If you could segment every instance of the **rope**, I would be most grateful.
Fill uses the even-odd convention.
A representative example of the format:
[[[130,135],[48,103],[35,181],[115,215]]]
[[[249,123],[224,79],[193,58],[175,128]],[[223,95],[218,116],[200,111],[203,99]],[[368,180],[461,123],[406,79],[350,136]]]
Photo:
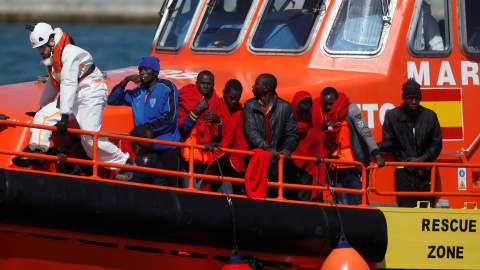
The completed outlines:
[[[340,225],[340,236],[342,240],[346,239],[344,231],[343,226],[342,220],[340,215],[336,197],[333,186],[333,183],[328,172],[328,169],[324,157],[317,156],[314,158],[318,159],[314,162],[318,167],[318,184],[319,182],[320,176],[320,172],[321,168],[320,167],[320,163],[323,163],[328,181],[329,186],[330,184],[330,189],[333,199],[335,203],[335,206],[337,213]],[[317,191],[317,197],[318,195],[318,189]]]
[[[236,238],[236,226],[235,215],[232,200],[226,188],[224,188],[225,194],[226,194],[227,202],[229,206],[231,214],[232,214],[233,234],[233,251],[235,255],[239,254]],[[205,145],[205,151],[208,151],[213,152],[216,158],[216,162],[219,169],[220,175],[221,175],[223,184],[225,184],[224,176],[218,158],[215,147],[222,147],[222,145],[218,143],[214,143],[212,142]]]

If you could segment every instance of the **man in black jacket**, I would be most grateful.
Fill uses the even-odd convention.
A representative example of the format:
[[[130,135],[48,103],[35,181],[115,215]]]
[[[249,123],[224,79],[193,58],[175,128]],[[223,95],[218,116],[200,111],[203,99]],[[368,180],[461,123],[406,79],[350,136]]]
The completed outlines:
[[[439,122],[435,112],[419,105],[422,95],[419,84],[410,78],[403,86],[403,91],[402,98],[405,102],[400,106],[386,113],[383,128],[383,141],[378,144],[379,148],[385,152],[394,152],[397,161],[402,162],[433,162],[440,154],[442,147],[442,134]],[[431,167],[419,167],[397,166],[395,173],[395,191],[430,191],[430,187]],[[400,207],[415,207],[418,201],[429,201],[432,207],[435,202],[435,197],[397,196],[397,202]]]
[[[277,81],[274,75],[270,74],[261,74],[256,78],[255,83],[252,87],[252,91],[255,97],[246,101],[243,109],[246,138],[251,149],[258,148],[268,151],[272,156],[270,167],[269,179],[274,181],[277,177],[278,155],[284,154],[286,161],[290,159],[292,153],[296,148],[299,142],[298,127],[298,122],[295,111],[292,105],[283,99],[278,97],[276,93]],[[275,192],[269,190],[269,196],[276,196]],[[284,181],[289,181],[286,175]],[[286,166],[292,165],[289,163],[285,163]],[[285,172],[288,170],[285,166]]]

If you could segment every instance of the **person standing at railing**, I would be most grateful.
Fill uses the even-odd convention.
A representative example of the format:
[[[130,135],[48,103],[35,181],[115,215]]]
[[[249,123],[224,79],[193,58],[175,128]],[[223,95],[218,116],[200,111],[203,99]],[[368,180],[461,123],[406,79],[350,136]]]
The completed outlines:
[[[166,141],[180,142],[180,135],[177,127],[178,123],[178,106],[179,92],[174,83],[166,79],[159,78],[160,66],[158,57],[143,57],[138,66],[138,74],[127,76],[117,85],[113,88],[107,102],[110,105],[122,105],[131,106],[135,126],[142,125],[153,131],[154,139]],[[156,144],[155,151],[165,170],[179,171],[179,149],[175,146]],[[165,175],[165,185],[169,186],[178,187],[178,176]],[[138,85],[133,90],[125,90],[129,81]]]
[[[420,85],[411,77],[402,87],[403,92],[402,97],[403,101],[402,105],[391,110],[386,113],[383,128],[383,140],[379,144],[380,149],[385,152],[393,152],[397,161],[402,162],[433,162],[440,154],[442,147],[442,134],[439,122],[435,112],[420,105],[422,97]],[[395,191],[421,191],[426,192],[430,191],[431,181],[431,167],[419,167],[397,166],[395,170]],[[436,197],[397,196],[397,204],[401,207],[416,207],[418,201],[429,201],[433,208]]]
[[[321,106],[319,109],[320,120],[323,124],[322,128],[324,137],[324,154],[332,158],[338,159],[342,161],[356,161],[360,162],[366,166],[370,165],[370,153],[374,156],[375,160],[379,167],[383,167],[385,163],[380,154],[380,151],[362,113],[356,104],[350,101],[348,97],[343,93],[339,93],[334,87],[328,87],[322,90],[320,99],[316,99],[313,106],[317,109],[319,101]],[[367,179],[361,179],[361,171],[355,165],[339,164],[332,163],[330,167],[330,174],[336,181],[336,186],[340,188],[362,189],[362,180],[367,182]],[[345,193],[337,193],[338,203],[343,204],[357,205],[361,203],[361,195]]]
[[[219,142],[221,138],[222,126],[222,122],[219,115],[221,114],[221,101],[214,89],[214,76],[209,70],[203,70],[197,76],[196,83],[187,85],[180,89],[179,100],[179,130],[183,140],[187,143],[204,145],[213,142]],[[214,153],[203,151],[199,149],[194,149],[194,172],[203,174],[212,158]],[[182,149],[182,155],[185,161],[182,166],[182,171],[189,172],[188,162],[190,157],[189,147]],[[198,190],[202,181],[198,179],[194,181],[194,187]],[[189,178],[183,178],[183,187],[188,187],[189,182]]]
[[[49,76],[40,100],[40,110],[35,114],[33,123],[52,126],[56,124],[58,133],[66,135],[69,119],[76,119],[81,129],[87,131],[100,131],[103,111],[105,107],[108,94],[108,90],[100,70],[95,66],[92,56],[86,51],[75,45],[72,38],[59,28],[54,29],[48,24],[39,22],[36,26],[27,25],[26,29],[30,31],[30,41],[33,48],[37,48],[39,53],[43,58],[41,63],[46,66]],[[128,153],[124,153],[105,137],[98,137],[98,161],[119,164],[133,164]],[[27,149],[34,153],[45,154],[50,146],[49,140],[53,131],[33,128],[31,139]],[[17,157],[12,158],[13,163],[20,167],[41,166],[46,160],[27,157]],[[93,139],[91,135],[81,135],[81,143],[90,158],[93,158]],[[59,99],[55,99],[59,93]]]
[[[294,96],[292,100],[292,104],[295,110],[298,120],[299,144],[296,149],[292,154],[297,156],[316,157],[318,156],[323,157],[323,140],[321,124],[318,113],[318,109],[313,109],[313,100],[311,94],[306,91],[299,91]],[[325,186],[325,175],[324,164],[320,164],[320,171],[318,165],[310,161],[306,161],[294,160],[296,166],[301,169],[299,174],[302,178],[307,177],[311,178],[310,182],[315,186]],[[322,201],[323,199],[322,192],[308,191],[307,193],[311,194],[311,200]]]
[[[243,107],[240,101],[243,90],[242,84],[237,79],[232,79],[227,82],[223,91],[223,98],[221,98],[221,112],[220,117],[223,124],[220,144],[225,148],[248,151],[248,143],[246,142],[245,135],[243,113]],[[218,153],[219,161],[224,176],[243,178],[245,170],[245,156],[240,154]],[[242,184],[228,182],[208,181],[202,180],[201,189],[222,192],[241,194]],[[207,173],[211,172],[216,175],[220,175],[217,165],[215,156],[213,156],[207,169]]]
[[[290,172],[289,166],[294,166],[290,159],[292,153],[296,148],[299,142],[298,127],[298,122],[294,108],[289,102],[279,97],[276,92],[277,84],[277,80],[275,76],[271,74],[261,74],[256,78],[255,83],[252,87],[252,91],[255,97],[250,99],[245,102],[244,109],[245,132],[247,140],[251,149],[261,149],[270,153],[272,157],[269,168],[269,181],[278,181],[278,158],[280,154],[284,154],[286,162],[284,164],[284,182],[299,184],[295,178],[287,176],[286,173]],[[299,198],[300,193],[296,191],[289,194],[285,193],[285,198],[292,199],[310,199],[310,197],[306,198]],[[269,187],[267,197],[277,197],[278,189]]]

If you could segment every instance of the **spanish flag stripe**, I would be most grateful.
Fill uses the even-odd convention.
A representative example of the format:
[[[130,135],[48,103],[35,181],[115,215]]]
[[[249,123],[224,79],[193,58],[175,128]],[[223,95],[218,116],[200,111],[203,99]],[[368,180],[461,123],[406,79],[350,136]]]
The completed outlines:
[[[463,127],[441,127],[442,133],[442,139],[445,140],[452,140],[456,139],[460,140],[463,139]]]
[[[455,101],[429,102],[421,101],[421,105],[432,110],[437,114],[441,127],[462,127],[463,125],[462,109],[462,105],[461,101]]]
[[[430,89],[426,90],[422,90],[422,101],[461,101],[461,90],[459,89]]]

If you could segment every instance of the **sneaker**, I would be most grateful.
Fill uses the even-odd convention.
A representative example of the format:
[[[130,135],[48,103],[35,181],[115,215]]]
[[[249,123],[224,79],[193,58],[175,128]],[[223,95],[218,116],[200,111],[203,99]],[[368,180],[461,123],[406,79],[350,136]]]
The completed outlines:
[[[12,158],[12,161],[16,166],[26,168],[26,167],[35,166],[39,167],[44,165],[46,160],[30,157],[16,156]],[[34,150],[33,152],[28,149],[28,151],[23,150],[25,151],[23,152],[29,152],[39,154],[44,154],[46,153],[39,149]]]

